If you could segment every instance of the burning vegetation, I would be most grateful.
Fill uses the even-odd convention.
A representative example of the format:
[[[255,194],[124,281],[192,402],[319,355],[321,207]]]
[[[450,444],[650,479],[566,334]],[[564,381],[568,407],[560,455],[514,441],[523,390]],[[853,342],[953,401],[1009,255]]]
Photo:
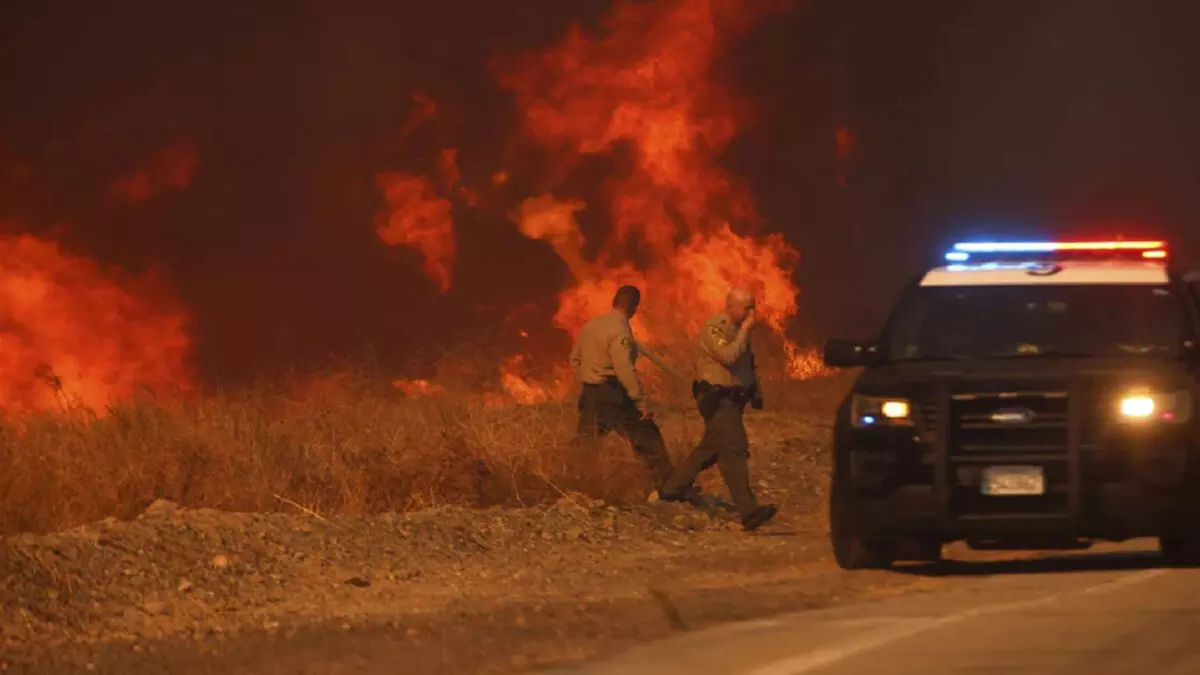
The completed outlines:
[[[594,30],[573,24],[562,38],[542,50],[498,56],[487,66],[497,85],[510,94],[519,116],[508,145],[513,154],[547,156],[543,175],[515,180],[525,163],[488,167],[482,181],[460,170],[460,148],[438,147],[425,172],[408,167],[381,170],[372,178],[380,201],[373,227],[381,246],[397,247],[397,258],[419,266],[438,293],[452,291],[460,242],[454,214],[472,208],[551,248],[569,272],[568,284],[554,293],[553,326],[509,325],[515,342],[551,330],[572,338],[588,318],[607,310],[619,284],[637,284],[645,299],[633,327],[641,339],[687,371],[693,335],[707,316],[719,311],[731,284],[755,291],[764,323],[765,373],[795,384],[823,372],[817,357],[785,335],[799,309],[793,275],[800,254],[779,234],[763,234],[749,189],[721,165],[721,154],[752,115],[714,69],[725,49],[778,5],[764,0],[659,0],[617,3]],[[16,436],[23,445],[0,449],[0,471],[12,486],[50,483],[51,494],[74,482],[75,507],[47,515],[0,514],[9,529],[56,526],[130,509],[147,495],[227,507],[264,507],[232,487],[244,468],[238,446],[249,444],[276,463],[298,452],[311,467],[327,443],[347,451],[308,477],[272,475],[245,490],[278,490],[337,511],[406,507],[390,497],[381,504],[364,495],[439,494],[458,491],[427,484],[359,485],[357,495],[327,493],[318,474],[343,471],[333,464],[362,461],[380,448],[416,444],[412,462],[437,451],[485,472],[498,464],[497,453],[535,453],[541,463],[571,426],[565,398],[574,390],[564,353],[533,359],[512,349],[496,358],[442,359],[434,373],[390,373],[297,382],[162,405],[165,394],[199,389],[189,365],[193,333],[188,311],[151,278],[133,279],[63,249],[53,240],[25,234],[0,238],[0,406],[10,414],[87,409],[95,412],[56,420],[34,414]],[[167,145],[109,185],[109,195],[128,205],[138,205],[167,190],[187,190],[200,166],[200,154],[189,140]],[[435,129],[444,106],[427,94],[413,93],[413,111],[393,139],[401,151],[424,130]],[[64,464],[53,474],[40,474],[36,451],[57,433],[71,438],[45,457]],[[422,407],[420,430],[396,427],[409,413],[395,409],[398,403]],[[500,428],[550,413],[533,437]],[[643,370],[652,389],[686,390],[649,366]],[[129,400],[141,393],[160,399],[147,413]],[[596,162],[607,168],[602,180],[581,168]],[[139,462],[139,453],[164,453],[151,467]],[[581,226],[581,221],[608,223],[602,234]],[[130,431],[137,419],[150,420],[155,427]],[[200,465],[208,483],[188,482]],[[849,138],[838,137],[839,153],[848,153]],[[110,462],[107,472],[86,464]],[[367,481],[360,466],[349,473]]]
[[[607,311],[613,291],[620,284],[637,284],[647,298],[634,324],[641,341],[662,347],[681,366],[690,360],[690,337],[706,317],[719,310],[731,284],[751,287],[772,334],[768,346],[783,357],[778,369],[791,378],[803,378],[822,372],[813,354],[784,335],[798,308],[793,272],[800,255],[779,235],[759,235],[757,211],[747,187],[719,163],[722,152],[752,115],[713,68],[727,47],[779,3],[743,0],[658,0],[654,2],[618,2],[594,29],[572,24],[561,39],[541,50],[497,56],[488,66],[495,82],[512,96],[519,118],[508,147],[516,154],[537,153],[551,158],[547,175],[537,176],[538,193],[481,199],[508,185],[514,166],[496,167],[484,185],[467,185],[459,168],[459,148],[441,147],[427,171],[384,170],[374,178],[381,202],[374,229],[383,245],[410,249],[437,292],[452,289],[459,245],[455,209],[490,209],[528,238],[546,242],[570,272],[568,285],[557,293],[553,327],[572,337],[589,317]],[[27,235],[4,241],[5,377],[0,384],[0,400],[9,410],[54,407],[66,401],[100,409],[143,388],[189,388],[186,312],[170,302],[157,307],[89,262]],[[186,139],[168,144],[111,184],[111,193],[127,204],[139,204],[168,189],[186,190],[200,165],[197,147]],[[555,399],[571,390],[565,367],[532,371],[530,359],[514,355],[492,366],[490,401],[532,403]],[[444,106],[426,93],[414,92],[412,111],[395,136],[400,151],[424,130],[435,129]],[[575,170],[592,158],[608,163],[607,176],[583,185]],[[606,233],[585,235],[578,219],[585,214],[609,224]],[[417,388],[400,379],[397,387],[410,396],[439,391],[439,382]],[[849,154],[849,131],[838,129],[838,155]],[[521,325],[522,335],[539,328]]]
[[[67,253],[56,242],[23,235],[0,239],[0,315],[4,322],[0,331],[0,408],[10,412],[80,406],[103,412],[109,403],[144,391],[169,394],[190,389],[188,316],[152,278],[122,280],[122,275],[104,270],[91,260]]]
[[[786,326],[796,314],[798,289],[790,279],[800,256],[780,235],[757,235],[758,212],[746,187],[719,164],[719,157],[749,113],[712,70],[724,48],[774,7],[772,3],[735,0],[664,0],[650,3],[618,3],[593,33],[573,24],[561,40],[545,50],[496,59],[490,66],[498,84],[512,93],[522,121],[513,147],[551,155],[555,167],[545,193],[525,196],[507,215],[523,235],[549,244],[570,272],[572,282],[558,294],[554,325],[573,337],[589,318],[609,310],[612,294],[620,284],[637,284],[647,298],[633,326],[642,341],[671,348],[690,360],[690,339],[705,318],[718,311],[731,284],[747,285],[756,293],[765,322],[775,331],[773,346],[785,357],[781,369],[790,377],[805,378],[822,372],[816,357],[785,337]],[[454,234],[449,202],[435,195],[431,179],[409,190],[403,216],[388,189],[389,229],[379,233],[387,243],[410,245],[423,255],[428,276],[443,291],[450,285]],[[561,374],[541,383],[522,370],[522,359],[508,359],[498,375],[503,388],[518,402],[545,400],[569,389]],[[594,202],[568,192],[574,169],[590,157],[622,158],[625,165],[611,172]],[[580,213],[595,209],[612,225],[594,255],[585,255],[586,239],[577,220]],[[435,115],[436,107],[424,97],[405,130]]]

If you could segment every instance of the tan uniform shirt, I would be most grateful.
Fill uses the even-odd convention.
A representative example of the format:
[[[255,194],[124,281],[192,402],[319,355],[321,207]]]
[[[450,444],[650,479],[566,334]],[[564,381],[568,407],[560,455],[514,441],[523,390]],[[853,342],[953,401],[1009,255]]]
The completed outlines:
[[[596,384],[611,376],[616,376],[634,400],[641,400],[644,392],[634,368],[638,351],[628,319],[622,312],[615,310],[609,313],[596,317],[587,322],[578,335],[570,356],[571,365],[577,379],[583,383]]]
[[[757,376],[753,353],[748,338],[744,335],[739,339],[739,326],[735,324],[725,312],[709,318],[701,330],[699,338],[700,354],[698,372],[700,379],[705,380],[714,385],[730,387],[734,386],[751,387],[757,383]]]

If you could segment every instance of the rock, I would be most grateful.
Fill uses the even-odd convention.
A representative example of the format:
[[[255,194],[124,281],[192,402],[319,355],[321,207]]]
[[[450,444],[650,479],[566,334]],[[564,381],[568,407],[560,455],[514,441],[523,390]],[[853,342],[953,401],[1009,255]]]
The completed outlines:
[[[178,592],[189,592],[192,588],[192,583],[188,579],[184,578],[179,581],[177,588]]]
[[[177,511],[179,507],[175,503],[165,499],[157,499],[147,507],[143,514],[144,517],[152,518],[157,517],[165,517],[170,515]]]
[[[166,613],[167,607],[164,602],[157,600],[151,600],[143,603],[143,610],[148,614],[152,616],[158,616]]]
[[[371,585],[369,581],[360,577],[352,577],[343,582],[348,585],[360,588],[365,588]]]
[[[211,566],[217,570],[222,570],[227,569],[230,563],[228,558],[224,555],[218,554],[211,559]]]

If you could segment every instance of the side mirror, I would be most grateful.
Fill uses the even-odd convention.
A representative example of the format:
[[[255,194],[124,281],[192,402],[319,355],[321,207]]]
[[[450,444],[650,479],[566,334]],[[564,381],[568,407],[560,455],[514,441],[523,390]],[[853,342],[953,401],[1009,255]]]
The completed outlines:
[[[859,367],[867,365],[872,359],[875,353],[874,345],[850,340],[834,339],[826,342],[823,349],[823,359],[826,366],[833,367]]]

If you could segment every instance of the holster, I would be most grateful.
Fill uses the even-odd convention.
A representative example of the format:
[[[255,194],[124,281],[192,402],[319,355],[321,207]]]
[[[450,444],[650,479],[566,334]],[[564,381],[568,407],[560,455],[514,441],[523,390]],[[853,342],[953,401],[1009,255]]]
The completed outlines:
[[[730,399],[737,404],[746,404],[755,398],[756,387],[733,387],[729,389]]]
[[[693,396],[696,400],[699,411],[704,420],[710,418],[716,411],[722,399],[729,398],[731,402],[741,405],[757,400],[757,385],[750,387],[727,387],[719,385],[714,385],[704,380],[694,380],[692,387]]]

